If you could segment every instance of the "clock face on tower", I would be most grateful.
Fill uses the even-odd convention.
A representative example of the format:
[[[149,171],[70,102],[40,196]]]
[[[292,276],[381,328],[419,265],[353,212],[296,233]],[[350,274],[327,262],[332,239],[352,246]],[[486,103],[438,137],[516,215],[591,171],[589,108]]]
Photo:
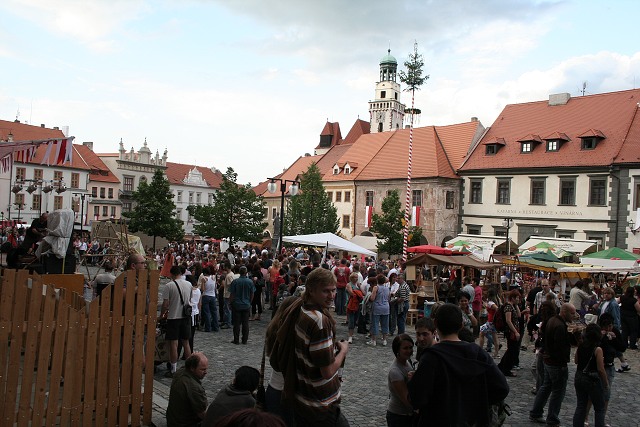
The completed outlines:
[[[376,113],[376,117],[377,121],[383,121],[385,116],[385,113],[382,111],[380,111]]]

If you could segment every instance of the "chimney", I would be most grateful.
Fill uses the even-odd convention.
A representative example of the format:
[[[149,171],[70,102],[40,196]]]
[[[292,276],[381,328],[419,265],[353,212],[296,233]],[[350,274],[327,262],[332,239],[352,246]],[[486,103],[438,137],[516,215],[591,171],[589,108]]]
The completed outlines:
[[[88,148],[92,151],[93,151],[93,142],[91,141],[86,141],[82,143],[82,145]]]
[[[7,142],[13,142],[13,137],[14,137],[12,133],[10,132],[7,136]]]
[[[40,125],[41,128],[45,128],[45,124],[43,123],[41,124]]]
[[[310,157],[311,156],[310,153],[306,153],[305,152],[304,157]]]
[[[571,97],[569,93],[561,93],[557,94],[553,94],[549,95],[549,99],[548,106],[566,105],[570,98]]]
[[[473,116],[470,121],[472,122],[476,122],[478,121],[478,117]]]
[[[58,126],[54,126],[53,129],[54,130],[59,130],[59,127]]]

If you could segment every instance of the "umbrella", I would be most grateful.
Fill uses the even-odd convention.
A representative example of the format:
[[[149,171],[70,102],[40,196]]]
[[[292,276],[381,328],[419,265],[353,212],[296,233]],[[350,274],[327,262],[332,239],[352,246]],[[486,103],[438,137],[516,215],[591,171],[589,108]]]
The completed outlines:
[[[452,255],[453,251],[448,249],[437,246],[431,245],[418,245],[420,246],[415,246],[407,248],[407,252],[416,253],[425,253],[441,255]]]
[[[640,255],[632,253],[616,247],[601,251],[580,257],[580,259],[582,264],[590,264],[599,265],[607,267],[629,268],[640,265]]]
[[[446,248],[454,252],[466,253],[470,253],[483,259],[483,248],[480,246],[465,240],[457,240],[457,241],[447,244]]]
[[[562,249],[558,248],[554,245],[547,242],[542,241],[521,251],[520,254],[523,255],[529,255],[539,253],[549,253],[559,259],[569,256],[572,256],[573,254],[569,252]]]

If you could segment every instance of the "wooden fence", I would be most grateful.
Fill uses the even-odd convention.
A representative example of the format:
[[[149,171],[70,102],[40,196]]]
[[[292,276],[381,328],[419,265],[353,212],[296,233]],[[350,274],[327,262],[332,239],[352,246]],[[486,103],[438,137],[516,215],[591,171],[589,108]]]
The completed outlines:
[[[130,271],[117,277],[112,293],[105,289],[100,300],[96,299],[87,306],[81,294],[65,295],[65,290],[46,285],[45,276],[29,275],[27,271],[4,270],[0,292],[0,342],[8,342],[8,348],[0,347],[0,426],[52,426],[56,425],[91,426],[130,426],[148,425],[151,420],[159,274],[155,271]]]

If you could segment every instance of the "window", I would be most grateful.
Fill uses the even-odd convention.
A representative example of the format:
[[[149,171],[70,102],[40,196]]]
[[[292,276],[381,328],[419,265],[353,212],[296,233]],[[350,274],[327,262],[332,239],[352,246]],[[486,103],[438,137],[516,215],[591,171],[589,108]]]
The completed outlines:
[[[446,209],[454,209],[455,205],[454,199],[455,195],[455,191],[446,191],[445,198],[445,205]]]
[[[191,192],[190,190],[188,198],[188,202],[190,205],[193,204],[193,200],[194,192]]]
[[[531,179],[530,202],[531,205],[545,205],[545,183],[546,183],[545,179]]]
[[[74,195],[71,200],[71,207],[73,211],[77,214],[80,210],[80,200],[79,196],[77,199]]]
[[[602,248],[604,245],[606,234],[602,233],[592,234],[587,233],[587,240],[592,240],[597,242],[597,248]]]
[[[23,193],[19,193],[15,195],[15,199],[14,202],[15,204],[20,206],[19,209],[22,210],[25,208],[24,203],[24,195]]]
[[[584,137],[586,138],[582,138],[581,145],[581,149],[584,150],[590,150],[595,149],[597,143],[597,139],[594,137]]]
[[[113,199],[113,195],[114,193],[113,188],[108,188],[108,197],[109,199]]]
[[[348,166],[347,165],[344,169],[344,173],[345,175],[349,175],[351,172],[351,168]]]
[[[338,175],[340,170],[341,169],[337,166],[336,165],[333,169],[333,173],[334,175]]]
[[[176,209],[176,218],[182,221],[182,209]]]
[[[576,182],[575,178],[560,178],[560,198],[559,205],[575,205],[575,188]]]
[[[365,206],[371,206],[371,208],[374,204],[374,192],[372,191],[366,191],[365,194]]]
[[[478,235],[482,234],[481,233],[481,226],[469,225],[467,227],[467,234]]]
[[[134,178],[131,176],[124,176],[123,179],[123,188],[125,192],[133,192],[134,182]]]
[[[123,202],[122,207],[122,211],[125,212],[130,212],[132,210],[132,206],[131,202]]]
[[[556,238],[573,239],[574,237],[574,233],[572,232],[557,230],[556,233]]]
[[[277,214],[277,208],[273,207],[275,208],[272,208],[272,219],[275,219]]]
[[[94,206],[94,213],[93,211],[94,218],[98,219],[99,217],[100,210],[98,209],[101,207],[97,206]]]
[[[212,204],[213,200],[213,193],[208,193],[208,204]]]
[[[22,167],[16,167],[16,175],[15,177],[16,181],[24,181],[26,178],[26,168]]]
[[[32,210],[39,211],[41,210],[41,195],[37,194],[33,194],[32,197]]]
[[[598,206],[605,206],[607,197],[606,196],[606,178],[590,178],[590,188],[589,205]]]
[[[63,196],[54,196],[54,210],[62,209],[63,205]]]
[[[110,210],[111,212],[110,217],[115,218],[116,216],[116,208],[115,206],[111,206]]]
[[[179,203],[183,202],[182,201],[182,191],[177,191],[176,196],[176,201]]]
[[[498,149],[497,145],[495,144],[488,144],[487,146],[486,144],[485,154],[488,155],[494,155],[497,153]]]
[[[496,204],[510,204],[510,179],[498,179],[497,184],[497,197]]]
[[[386,91],[382,90],[384,91],[381,91],[381,99],[387,98],[386,97]]]
[[[326,192],[328,199],[331,202],[333,202],[333,192],[329,191],[330,192]]]
[[[58,181],[58,182],[62,180],[63,178],[63,172],[61,171],[54,171],[54,181]]]
[[[521,144],[521,153],[530,153],[532,150],[532,143],[530,142],[524,142],[522,143]]]
[[[412,190],[412,206],[422,206],[422,190]]]
[[[344,202],[348,203],[352,202],[351,201],[350,191],[345,191],[344,196]]]
[[[640,208],[640,183],[636,183],[635,200],[635,208],[636,210]]]
[[[342,218],[342,228],[350,228],[350,215],[343,215]]]
[[[335,196],[335,202],[341,202],[342,200],[342,192],[338,191],[336,191]]]
[[[103,206],[102,209],[102,215],[103,217],[107,217],[108,215],[108,208],[110,207],[106,206]]]
[[[201,203],[201,193],[199,192],[197,193],[196,194],[196,204],[200,205]]]
[[[550,152],[554,152],[558,151],[559,147],[559,141],[557,140],[550,140],[548,141],[547,142],[547,151]]]
[[[43,179],[43,169],[34,169],[34,180],[42,181]]]
[[[482,203],[482,180],[478,179],[470,179],[470,191],[469,202],[471,203],[478,204]]]
[[[98,190],[98,188],[96,187],[92,187],[92,197],[97,198]]]
[[[80,177],[79,173],[72,173],[71,176],[71,188],[80,188]]]
[[[100,187],[100,198],[103,198],[104,200],[106,192],[104,187]]]

